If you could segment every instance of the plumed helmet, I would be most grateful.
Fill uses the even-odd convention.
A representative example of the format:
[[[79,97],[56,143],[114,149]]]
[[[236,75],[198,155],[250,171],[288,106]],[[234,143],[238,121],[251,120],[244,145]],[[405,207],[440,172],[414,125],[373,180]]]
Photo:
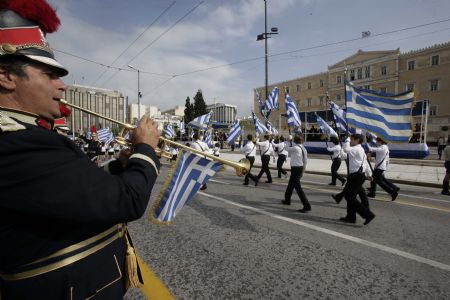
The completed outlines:
[[[60,21],[54,9],[44,0],[0,0],[0,57],[6,55],[20,55],[25,56],[32,60],[51,66],[57,71],[59,76],[64,76],[68,74],[68,70],[55,60],[54,54],[49,45],[45,37],[47,33],[55,32],[60,25]]]

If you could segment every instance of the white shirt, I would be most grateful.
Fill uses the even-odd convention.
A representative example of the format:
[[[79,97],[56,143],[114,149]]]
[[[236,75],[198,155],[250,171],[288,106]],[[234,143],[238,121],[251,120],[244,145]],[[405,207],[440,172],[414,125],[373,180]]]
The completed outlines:
[[[217,155],[216,156],[220,155],[220,148],[218,147],[214,147],[213,150],[213,155]]]
[[[291,157],[290,162],[290,166],[293,167],[299,167],[304,166],[306,169],[307,161],[307,152],[303,145],[296,144],[294,143],[292,147],[286,147],[286,151],[290,154]]]
[[[362,165],[362,170],[366,175],[367,176],[371,176],[371,171],[369,165],[368,167],[367,157],[364,150],[360,144],[351,147],[348,141],[343,144],[343,151],[348,154],[349,168],[349,174],[356,173],[360,168]]]
[[[191,147],[195,149],[203,152],[208,153],[210,152],[209,147],[202,141],[198,140],[191,143]]]
[[[342,146],[341,148],[340,144],[338,144],[331,147],[327,147],[327,149],[329,152],[333,152],[332,157],[332,159],[339,158],[342,156]]]
[[[274,147],[278,149],[278,155],[285,155],[287,156],[288,154],[287,149],[286,151],[287,145],[285,142],[280,142],[282,143],[272,143]]]
[[[259,147],[260,145],[261,156],[264,155],[269,155],[269,157],[272,153],[271,149],[272,151],[271,143],[268,141],[259,142],[257,139],[256,143]]]
[[[241,147],[241,152],[243,152],[246,157],[255,157],[256,155],[256,146],[252,141],[248,141],[246,145]]]
[[[383,144],[384,145],[382,145],[378,147],[372,147],[369,145],[367,145],[370,152],[372,152],[376,154],[375,170],[376,169],[378,169],[386,171],[389,163],[389,151],[388,146]]]

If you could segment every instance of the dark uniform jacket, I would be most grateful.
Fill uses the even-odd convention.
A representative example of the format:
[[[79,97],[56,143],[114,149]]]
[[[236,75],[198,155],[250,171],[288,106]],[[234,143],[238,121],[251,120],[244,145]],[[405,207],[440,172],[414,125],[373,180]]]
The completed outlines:
[[[145,212],[160,165],[154,150],[146,144],[137,144],[124,170],[118,161],[112,162],[107,166],[111,174],[93,164],[72,141],[47,129],[37,126],[37,116],[0,108],[0,299],[84,299],[90,297],[94,299],[121,299],[125,291],[124,282],[124,261],[126,246],[123,235],[97,250],[94,246],[118,233],[117,224],[129,222],[140,218]],[[62,257],[71,257],[87,249],[93,253],[71,264],[40,275],[24,279],[14,278],[14,274],[19,274],[57,262]],[[105,233],[104,239],[86,246],[82,243],[81,248],[66,254],[39,262],[39,260],[68,247],[99,235]]]

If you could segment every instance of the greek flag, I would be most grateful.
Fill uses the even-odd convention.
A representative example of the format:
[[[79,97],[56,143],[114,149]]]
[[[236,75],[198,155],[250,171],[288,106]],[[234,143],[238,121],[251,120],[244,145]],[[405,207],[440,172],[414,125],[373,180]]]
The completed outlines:
[[[278,87],[274,87],[274,88],[270,94],[269,94],[268,98],[265,102],[265,109],[267,110],[278,109],[278,99],[279,91]]]
[[[241,128],[239,122],[239,120],[236,120],[233,124],[228,134],[228,137],[226,141],[228,145],[231,145],[236,139],[238,137],[241,135]]]
[[[204,184],[222,168],[222,164],[199,156],[190,152],[182,151],[181,155],[179,155],[174,166],[170,172],[172,176],[168,176],[164,185],[166,188],[162,190],[160,195],[155,203],[151,217],[154,222],[159,223],[170,223],[179,212],[184,205],[188,203],[194,196],[202,185]]]
[[[352,125],[356,127],[373,133],[387,141],[392,142],[408,142],[412,134],[411,117],[411,113],[414,97],[414,93],[410,91],[396,95],[385,93],[380,93],[355,87],[350,83],[346,83],[347,120],[348,126]]]
[[[185,132],[185,125],[184,120],[183,120],[179,122],[178,127],[181,134],[184,134]]]
[[[108,138],[105,142],[105,145],[109,145],[110,143],[114,141],[114,136],[112,132],[110,132],[110,134]]]
[[[267,119],[266,121],[266,128],[267,128],[269,133],[275,135],[279,134],[278,133],[278,132],[274,126],[272,126],[272,125]]]
[[[188,125],[189,127],[194,128],[200,130],[206,130],[209,124],[212,113],[212,111],[209,112],[209,113],[198,117],[191,121]]]
[[[347,127],[346,112],[339,107],[338,105],[333,102],[330,102],[329,105],[333,113],[333,117],[335,121],[337,129],[340,130],[347,132]]]
[[[269,130],[264,126],[253,112],[252,111],[255,127],[256,133],[259,134],[267,132],[269,132]]]
[[[209,148],[211,148],[215,145],[213,145],[212,136],[210,132],[208,130],[205,134],[205,136],[204,141]]]
[[[176,135],[175,131],[170,123],[166,126],[166,128],[164,132],[165,137],[170,138],[176,137],[174,136]]]
[[[334,131],[332,127],[327,124],[322,118],[317,115],[317,122],[323,133],[330,137],[332,137],[333,136],[338,138],[338,134]]]
[[[300,127],[301,125],[301,121],[300,116],[295,104],[292,100],[288,93],[286,93],[286,104],[287,122],[288,126]]]
[[[105,128],[104,128],[97,130],[97,136],[99,141],[107,143],[105,142],[108,140],[109,140],[112,133],[108,127],[107,127]]]

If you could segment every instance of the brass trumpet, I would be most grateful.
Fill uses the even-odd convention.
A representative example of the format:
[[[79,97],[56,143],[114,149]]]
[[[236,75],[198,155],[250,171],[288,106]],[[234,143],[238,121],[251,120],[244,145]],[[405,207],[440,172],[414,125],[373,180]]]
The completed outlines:
[[[232,167],[235,168],[236,174],[239,176],[244,176],[249,172],[250,168],[250,161],[244,158],[237,162],[226,160],[190,147],[184,145],[170,140],[163,137],[158,138],[165,143],[172,145],[178,148],[181,148],[199,155]],[[111,118],[101,115],[97,113],[76,105],[70,103],[63,99],[59,100],[63,104],[79,110],[93,115],[112,122],[122,126],[123,128],[120,133],[120,136],[115,138],[116,142],[122,145],[130,145],[130,141],[124,137],[127,131],[130,132],[134,130],[136,127],[130,124],[121,122]],[[168,153],[161,149],[157,148],[155,151],[159,157],[171,158],[173,156],[169,153]]]

